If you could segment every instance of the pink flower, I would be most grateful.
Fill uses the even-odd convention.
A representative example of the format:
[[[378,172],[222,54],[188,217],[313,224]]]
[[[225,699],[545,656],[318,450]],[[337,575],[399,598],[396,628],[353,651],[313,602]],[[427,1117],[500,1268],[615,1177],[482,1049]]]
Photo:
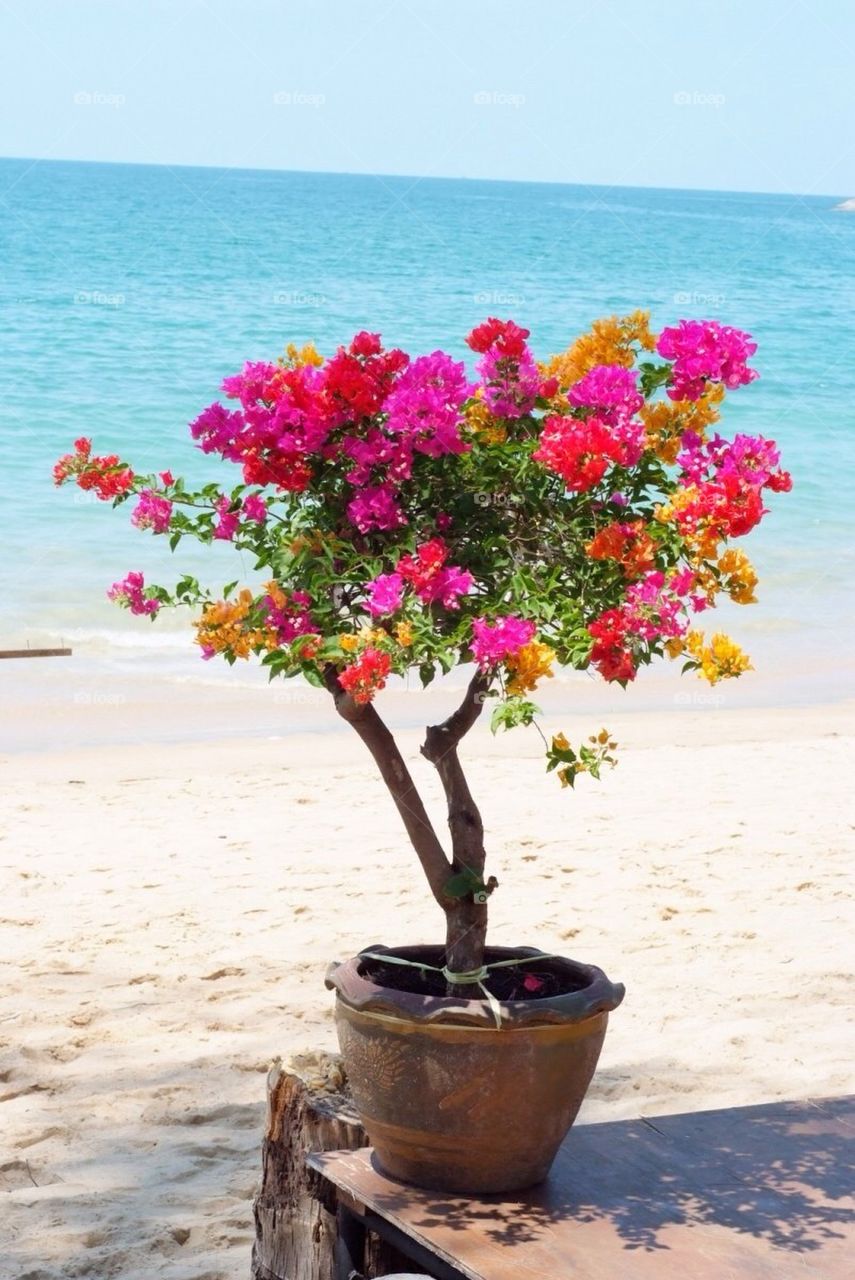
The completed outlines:
[[[240,456],[236,443],[244,427],[244,419],[240,412],[229,410],[219,403],[214,403],[203,410],[190,425],[190,431],[193,438],[198,441],[202,451],[208,453],[217,452],[232,460],[239,460]]]
[[[242,508],[243,513],[247,520],[259,524],[265,524],[267,517],[267,506],[260,496],[256,494],[246,495],[243,501]]]
[[[428,603],[438,602],[448,609],[459,609],[459,598],[469,594],[474,583],[473,574],[457,566],[450,566],[441,570],[430,584],[422,591],[418,593],[423,602]]]
[[[775,442],[761,436],[736,435],[731,442],[718,435],[705,444],[695,432],[684,432],[682,439],[683,448],[677,459],[683,478],[693,485],[709,480],[757,489],[768,487],[774,490],[782,478],[791,485],[790,477],[779,469],[780,454]]]
[[[371,427],[361,436],[346,436],[341,440],[342,453],[353,460],[354,465],[345,475],[350,484],[359,487],[370,483],[375,469],[385,468],[386,478],[399,481],[410,479],[412,462],[412,447],[410,439],[392,439],[377,427]]]
[[[227,495],[223,494],[217,500],[214,505],[218,517],[212,531],[214,539],[232,541],[239,527],[239,511],[231,511],[232,501]]]
[[[278,371],[278,366],[267,362],[247,362],[240,373],[225,378],[221,385],[223,391],[230,399],[239,399],[244,407],[252,406],[256,401],[269,398],[271,384]]]
[[[574,407],[594,409],[599,419],[610,426],[632,417],[645,402],[636,385],[637,376],[636,372],[619,365],[600,365],[594,367],[569,389],[569,401]]]
[[[430,355],[417,358],[398,377],[384,404],[388,417],[386,427],[389,432],[409,439],[416,451],[432,457],[466,452],[470,446],[461,438],[462,406],[472,391],[465,377],[465,366],[439,350]]]
[[[131,522],[139,529],[150,529],[156,534],[166,533],[169,528],[173,505],[171,501],[156,494],[150,488],[140,492],[138,503],[131,517]]]
[[[397,573],[382,574],[368,583],[366,587],[369,594],[366,603],[367,610],[374,616],[382,616],[395,613],[401,606],[404,584],[404,580],[401,574]]]
[[[352,523],[362,532],[373,530],[390,530],[408,523],[398,503],[394,488],[388,482],[375,486],[367,486],[357,493],[347,507],[347,514]]]
[[[140,572],[129,572],[123,580],[114,584],[107,592],[108,598],[128,609],[133,615],[153,616],[157,614],[161,606],[159,601],[145,594],[144,575]]]
[[[714,321],[697,321],[681,320],[678,326],[664,329],[659,338],[656,349],[661,356],[673,362],[672,380],[667,393],[672,400],[697,400],[706,390],[708,382],[720,382],[730,389],[749,383],[758,377],[757,372],[747,366],[747,359],[756,352],[757,346],[750,334]]]
[[[264,626],[275,631],[279,645],[287,644],[301,636],[315,634],[318,629],[311,615],[310,608],[310,597],[303,591],[284,592],[274,581],[268,584],[268,593],[261,600],[261,604],[265,611]]]
[[[159,477],[164,487],[171,487],[174,483],[174,477],[170,469],[159,473]]]
[[[476,366],[482,380],[484,402],[495,415],[509,419],[516,419],[531,412],[541,391],[542,377],[528,348],[524,345],[519,355],[510,356],[503,354],[498,345],[488,349]]]
[[[482,670],[498,665],[507,657],[515,654],[533,639],[537,629],[534,623],[516,616],[497,617],[492,624],[484,618],[473,619],[472,628],[474,638],[471,647],[476,661]]]

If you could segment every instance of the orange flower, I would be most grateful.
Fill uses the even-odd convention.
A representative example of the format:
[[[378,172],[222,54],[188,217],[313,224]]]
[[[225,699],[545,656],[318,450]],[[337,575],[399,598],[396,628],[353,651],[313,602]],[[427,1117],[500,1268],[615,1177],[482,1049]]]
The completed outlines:
[[[628,579],[636,578],[655,567],[655,544],[646,529],[643,521],[638,520],[629,524],[613,523],[599,530],[586,546],[586,550],[591,559],[602,560],[610,559],[618,561],[623,567],[625,575]]]
[[[649,327],[649,312],[638,310],[624,317],[613,316],[596,320],[588,333],[582,335],[563,353],[552,357],[544,367],[547,375],[557,377],[562,388],[570,387],[596,365],[618,364],[629,369],[635,362],[634,344],[638,344],[643,350],[653,351],[657,339]]]

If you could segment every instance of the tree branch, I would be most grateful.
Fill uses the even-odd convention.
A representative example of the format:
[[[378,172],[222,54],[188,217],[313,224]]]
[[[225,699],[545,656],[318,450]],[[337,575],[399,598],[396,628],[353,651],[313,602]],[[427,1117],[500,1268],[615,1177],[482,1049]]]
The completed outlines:
[[[443,785],[448,805],[448,820],[452,838],[453,861],[455,865],[464,865],[481,875],[484,868],[483,825],[480,814],[469,789],[457,752],[460,741],[476,722],[482,711],[490,681],[488,676],[479,671],[473,676],[461,705],[443,723],[427,727],[425,741],[421,749],[422,754],[435,765]]]
[[[452,867],[439,840],[392,734],[371,703],[360,705],[340,686],[336,668],[329,664],[323,671],[324,682],[333,698],[337,713],[354,728],[372,755],[400,814],[408,835],[421,864],[434,897],[444,911],[449,907],[449,900],[444,888],[452,872]]]
[[[447,799],[449,828],[452,840],[452,865],[456,872],[466,868],[483,878],[485,863],[483,823],[464,774],[457,750],[460,741],[476,722],[482,711],[490,680],[484,673],[475,672],[461,704],[443,723],[427,728],[422,754],[436,766]],[[446,963],[454,970],[464,973],[478,968],[482,965],[487,924],[487,905],[476,903],[470,893],[447,906]],[[464,998],[478,998],[478,987],[449,987],[449,993]]]

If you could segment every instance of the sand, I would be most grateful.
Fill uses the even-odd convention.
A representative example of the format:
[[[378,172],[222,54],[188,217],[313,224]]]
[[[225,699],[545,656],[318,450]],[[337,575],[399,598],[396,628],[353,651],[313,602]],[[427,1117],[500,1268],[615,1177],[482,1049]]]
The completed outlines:
[[[322,982],[326,964],[371,943],[439,940],[440,923],[388,802],[355,735],[344,729],[275,740],[131,745],[5,755],[0,803],[0,1114],[2,1118],[0,1272],[1,1279],[246,1280],[251,1242],[251,1200],[258,1173],[266,1069],[274,1055],[335,1045],[330,998]],[[628,986],[581,1118],[590,1121],[851,1091],[852,1044],[844,1029],[855,922],[847,884],[855,842],[851,782],[855,712],[852,707],[732,711],[714,706],[609,717],[622,746],[620,767],[569,795],[544,773],[539,744],[532,732],[495,741],[480,725],[466,744],[473,789],[482,800],[499,890],[493,900],[493,941],[532,944],[598,963]],[[432,788],[430,765],[416,761],[417,777]]]

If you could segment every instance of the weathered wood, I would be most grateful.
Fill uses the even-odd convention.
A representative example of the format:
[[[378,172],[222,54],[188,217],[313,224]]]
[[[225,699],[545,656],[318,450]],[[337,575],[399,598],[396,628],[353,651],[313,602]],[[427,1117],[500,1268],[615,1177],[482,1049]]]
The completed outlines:
[[[469,1280],[520,1280],[521,1276],[565,1280],[607,1277],[617,1280],[663,1280],[667,1277],[718,1280],[727,1275],[746,1280],[842,1280],[851,1276],[855,1244],[852,1162],[855,1134],[853,1099],[821,1099],[573,1127],[546,1182],[523,1195],[468,1198],[420,1190],[389,1180],[372,1164],[369,1151],[314,1156],[309,1161],[359,1211],[366,1226],[381,1230],[389,1224],[437,1260],[436,1272]]]
[[[0,650],[0,659],[14,659],[43,657],[68,656],[72,654],[71,648],[26,648],[18,649]]]
[[[306,1165],[307,1153],[356,1149],[368,1144],[365,1132],[353,1109],[344,1071],[338,1055],[312,1053],[293,1056],[286,1064],[277,1059],[267,1077],[268,1112],[262,1152],[262,1185],[253,1205],[256,1235],[252,1258],[252,1280],[335,1280],[335,1257],[337,1193],[334,1188]],[[385,1245],[369,1236],[363,1267],[365,1276],[386,1275],[398,1265],[398,1257]]]
[[[262,1152],[262,1185],[254,1204],[256,1235],[252,1260],[252,1280],[334,1280],[335,1194],[329,1195],[323,1204],[311,1194],[318,1181],[304,1163],[308,1151],[351,1150],[366,1144],[366,1135],[350,1104],[341,1063],[334,1055],[308,1054],[295,1057],[285,1065],[278,1059],[269,1072],[267,1082],[268,1114]]]

